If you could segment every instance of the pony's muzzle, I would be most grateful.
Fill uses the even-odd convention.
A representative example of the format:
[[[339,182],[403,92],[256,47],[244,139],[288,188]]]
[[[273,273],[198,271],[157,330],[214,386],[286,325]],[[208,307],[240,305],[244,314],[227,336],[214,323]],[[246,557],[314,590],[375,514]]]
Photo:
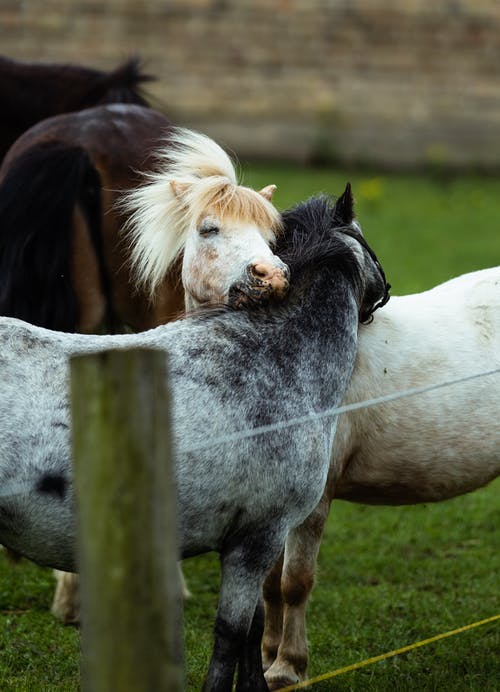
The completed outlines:
[[[274,296],[280,298],[284,296],[288,290],[289,286],[289,276],[290,274],[288,266],[281,262],[278,265],[273,263],[262,261],[258,261],[251,264],[247,267],[247,274],[250,287],[252,291],[258,290],[265,294]]]
[[[272,298],[282,299],[287,293],[289,286],[289,268],[283,262],[278,265],[265,262],[255,262],[247,266],[245,280],[234,283],[229,292],[229,304],[233,307],[243,307],[252,303],[256,304]]]

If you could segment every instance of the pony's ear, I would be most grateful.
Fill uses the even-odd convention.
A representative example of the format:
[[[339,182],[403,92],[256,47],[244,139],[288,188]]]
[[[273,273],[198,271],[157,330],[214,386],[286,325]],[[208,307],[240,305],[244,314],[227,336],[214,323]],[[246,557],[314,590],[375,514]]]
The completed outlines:
[[[272,201],[272,197],[277,188],[277,186],[273,184],[271,184],[259,190],[259,194],[261,195],[270,202]]]
[[[354,212],[354,200],[350,183],[347,183],[345,190],[341,196],[337,200],[335,204],[335,216],[342,224],[349,225],[353,220],[355,215]]]
[[[183,201],[184,197],[191,187],[191,183],[179,182],[171,179],[170,184],[171,188],[174,195],[176,197],[181,201]]]

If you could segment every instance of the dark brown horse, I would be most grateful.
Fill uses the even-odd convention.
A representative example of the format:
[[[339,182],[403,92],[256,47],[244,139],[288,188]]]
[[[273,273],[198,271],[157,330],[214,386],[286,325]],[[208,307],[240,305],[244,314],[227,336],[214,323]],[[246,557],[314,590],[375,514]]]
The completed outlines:
[[[101,104],[120,102],[148,105],[141,91],[141,85],[153,78],[141,72],[138,60],[134,58],[124,63],[114,70],[106,72],[74,64],[56,64],[24,62],[0,56],[0,92],[2,104],[0,115],[0,161],[12,144],[23,132],[41,120],[55,115],[79,110]]]
[[[52,329],[87,332],[121,330],[124,324],[141,329],[168,319],[182,306],[182,290],[175,285],[167,287],[153,306],[143,294],[134,290],[130,283],[126,249],[118,240],[123,218],[114,206],[121,192],[140,185],[141,173],[154,167],[154,152],[171,125],[167,118],[154,110],[136,105],[114,104],[48,118],[31,128],[18,139],[6,156],[0,168],[0,314],[14,316]]]

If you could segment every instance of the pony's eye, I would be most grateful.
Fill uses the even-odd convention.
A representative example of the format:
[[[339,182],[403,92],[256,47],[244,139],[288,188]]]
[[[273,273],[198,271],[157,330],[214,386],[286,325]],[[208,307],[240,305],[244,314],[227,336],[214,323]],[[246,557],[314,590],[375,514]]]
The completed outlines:
[[[198,229],[199,235],[204,237],[216,235],[218,234],[220,230],[218,226],[212,223],[206,224],[201,224]]]

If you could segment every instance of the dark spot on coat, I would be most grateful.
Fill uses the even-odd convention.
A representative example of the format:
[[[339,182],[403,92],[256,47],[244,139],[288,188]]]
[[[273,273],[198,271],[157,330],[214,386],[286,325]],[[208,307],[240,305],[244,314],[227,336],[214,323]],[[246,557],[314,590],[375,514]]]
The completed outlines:
[[[43,475],[37,484],[36,489],[38,492],[56,496],[63,500],[66,493],[67,487],[67,482],[63,475],[59,474],[52,474],[48,473]]]

